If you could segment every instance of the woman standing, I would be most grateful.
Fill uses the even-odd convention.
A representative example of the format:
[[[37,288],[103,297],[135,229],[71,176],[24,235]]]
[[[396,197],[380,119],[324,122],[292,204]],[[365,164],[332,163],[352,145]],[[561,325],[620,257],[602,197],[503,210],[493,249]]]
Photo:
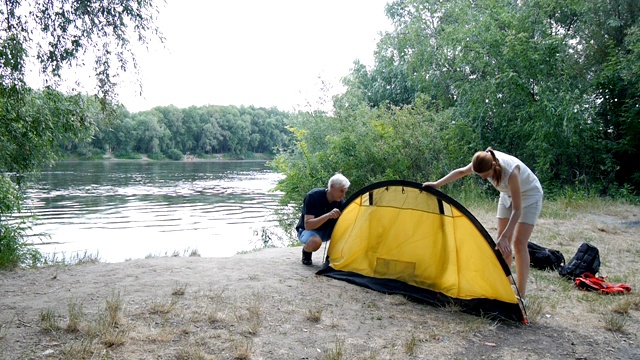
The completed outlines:
[[[464,167],[454,170],[436,182],[426,182],[422,185],[438,188],[446,184],[464,177],[472,173],[478,174],[481,178],[489,180],[500,193],[497,212],[498,232],[498,239],[496,246],[510,267],[513,259],[512,244],[515,254],[517,286],[520,296],[524,300],[526,293],[526,287],[529,274],[530,259],[527,245],[541,210],[543,198],[543,192],[540,182],[533,172],[521,161],[516,157],[494,150],[490,147],[486,150],[475,153],[470,164]]]

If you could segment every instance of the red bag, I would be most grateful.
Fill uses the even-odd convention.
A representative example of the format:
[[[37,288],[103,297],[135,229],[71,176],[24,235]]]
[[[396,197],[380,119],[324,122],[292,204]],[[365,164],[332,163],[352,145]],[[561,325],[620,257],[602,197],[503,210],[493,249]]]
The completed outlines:
[[[608,282],[602,277],[597,277],[590,273],[585,273],[580,277],[575,278],[575,284],[578,288],[589,291],[597,291],[603,294],[622,294],[627,293],[631,291],[631,287],[627,284],[612,284]]]

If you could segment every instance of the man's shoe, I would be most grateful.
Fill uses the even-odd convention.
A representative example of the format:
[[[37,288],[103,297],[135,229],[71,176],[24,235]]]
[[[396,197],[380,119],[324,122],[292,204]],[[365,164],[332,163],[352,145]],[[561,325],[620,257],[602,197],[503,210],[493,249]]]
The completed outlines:
[[[302,252],[302,264],[307,265],[312,265],[312,253],[310,252],[308,252],[303,249]]]

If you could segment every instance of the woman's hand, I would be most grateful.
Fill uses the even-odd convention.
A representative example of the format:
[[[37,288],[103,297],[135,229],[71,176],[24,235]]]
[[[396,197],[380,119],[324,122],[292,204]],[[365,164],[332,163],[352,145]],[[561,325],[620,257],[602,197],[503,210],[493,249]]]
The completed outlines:
[[[509,240],[505,237],[501,236],[498,241],[496,245],[496,249],[500,251],[502,255],[507,262],[508,264],[510,261],[512,256],[512,252],[511,247]]]
[[[422,184],[422,187],[428,187],[435,188],[435,189],[439,188],[439,187],[436,182],[426,182]]]

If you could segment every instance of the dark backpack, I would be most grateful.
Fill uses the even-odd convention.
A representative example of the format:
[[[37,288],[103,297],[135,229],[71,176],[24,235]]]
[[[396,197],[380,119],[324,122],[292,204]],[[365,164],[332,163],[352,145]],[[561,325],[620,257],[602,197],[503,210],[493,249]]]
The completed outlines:
[[[537,269],[544,270],[553,270],[555,271],[561,269],[565,264],[565,259],[563,255],[560,251],[546,248],[532,242],[528,242],[528,250],[530,258],[530,266]]]
[[[583,243],[578,249],[576,253],[566,265],[559,270],[560,275],[571,280],[582,276],[584,273],[597,274],[599,270],[600,264],[599,252],[596,247],[588,243]]]

